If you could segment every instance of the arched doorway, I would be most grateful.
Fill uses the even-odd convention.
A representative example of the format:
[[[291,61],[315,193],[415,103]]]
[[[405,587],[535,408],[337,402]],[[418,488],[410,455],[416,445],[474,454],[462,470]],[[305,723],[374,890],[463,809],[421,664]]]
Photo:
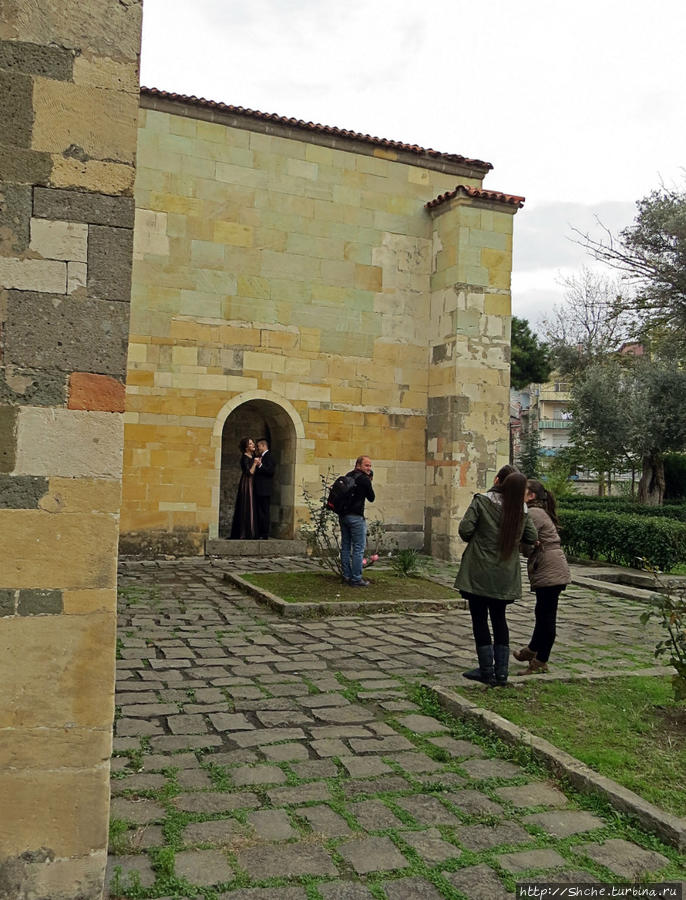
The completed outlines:
[[[276,464],[276,470],[270,512],[271,521],[270,536],[280,539],[294,539],[295,478],[298,438],[303,432],[302,424],[297,413],[288,401],[265,394],[259,397],[252,393],[235,398],[222,409],[215,428],[215,436],[221,437],[218,449],[219,479],[218,524],[217,533],[219,538],[229,538],[240,472],[238,444],[242,437],[267,438]]]

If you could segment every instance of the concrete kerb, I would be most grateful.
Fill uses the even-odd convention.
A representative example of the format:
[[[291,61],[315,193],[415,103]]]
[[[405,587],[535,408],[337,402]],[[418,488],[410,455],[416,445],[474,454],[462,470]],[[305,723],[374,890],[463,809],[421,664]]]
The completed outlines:
[[[421,599],[397,601],[347,601],[323,603],[304,602],[300,603],[287,602],[273,593],[252,584],[238,574],[223,570],[223,578],[232,583],[285,618],[309,618],[366,613],[411,612],[430,612],[443,610],[466,609],[468,604],[462,598],[439,600],[425,600]]]
[[[440,705],[451,714],[487,727],[489,731],[511,745],[522,745],[529,748],[536,759],[540,761],[558,777],[566,779],[571,785],[582,792],[599,794],[617,810],[635,817],[642,827],[658,836],[667,843],[682,851],[686,849],[686,820],[662,810],[610,779],[595,772],[579,760],[525,729],[484,708],[457,693],[437,685],[428,686],[434,693]]]

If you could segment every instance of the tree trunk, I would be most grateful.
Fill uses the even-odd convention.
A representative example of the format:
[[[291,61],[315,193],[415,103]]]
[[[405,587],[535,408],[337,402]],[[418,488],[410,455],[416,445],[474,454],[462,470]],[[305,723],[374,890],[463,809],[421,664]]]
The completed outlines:
[[[653,451],[642,458],[642,475],[639,483],[638,496],[639,503],[649,506],[662,506],[665,490],[664,464],[662,454],[658,451]]]

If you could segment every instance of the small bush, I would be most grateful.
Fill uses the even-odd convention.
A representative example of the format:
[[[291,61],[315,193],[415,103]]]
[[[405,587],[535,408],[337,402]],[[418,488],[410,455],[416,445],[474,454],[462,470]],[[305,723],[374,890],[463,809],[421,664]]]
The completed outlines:
[[[568,554],[597,560],[601,556],[611,563],[635,567],[637,559],[645,559],[655,568],[665,571],[686,560],[686,524],[664,517],[653,517],[611,512],[586,511],[563,508],[559,510],[561,526],[560,534],[563,547]]]
[[[632,515],[675,519],[686,523],[686,503],[670,503],[659,507],[655,507],[642,505],[625,497],[611,497],[607,498],[571,496],[559,498],[559,506],[564,509],[602,512],[614,514],[628,514]]]
[[[417,550],[408,548],[400,550],[395,554],[391,556],[390,563],[395,575],[402,577],[416,577],[420,575],[423,569],[423,563]]]
[[[655,572],[657,592],[651,596],[651,608],[640,616],[643,625],[652,619],[659,621],[664,630],[663,639],[656,644],[655,653],[656,658],[666,657],[668,663],[674,667],[675,673],[672,677],[672,684],[675,702],[686,701],[686,588],[683,583],[665,581]]]

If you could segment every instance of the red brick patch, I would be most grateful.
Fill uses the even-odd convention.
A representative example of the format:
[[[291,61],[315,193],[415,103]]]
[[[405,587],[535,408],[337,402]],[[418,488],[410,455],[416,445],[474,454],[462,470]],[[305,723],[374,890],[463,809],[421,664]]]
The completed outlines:
[[[125,401],[125,389],[124,385],[112,377],[98,374],[75,372],[69,376],[69,393],[68,408],[78,410],[123,412]]]

